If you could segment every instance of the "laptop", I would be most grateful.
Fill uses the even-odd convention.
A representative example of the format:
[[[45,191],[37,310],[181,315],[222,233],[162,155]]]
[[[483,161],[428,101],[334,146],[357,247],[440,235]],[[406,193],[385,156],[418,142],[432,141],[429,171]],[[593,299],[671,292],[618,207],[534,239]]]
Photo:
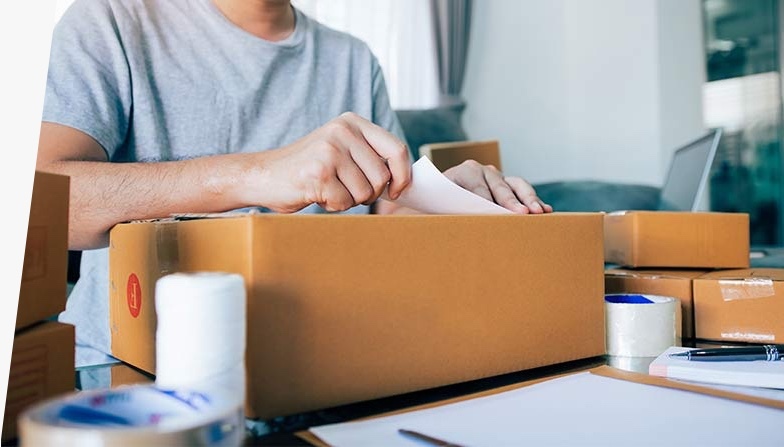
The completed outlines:
[[[722,134],[722,130],[718,128],[710,131],[701,137],[677,149],[673,156],[666,179],[661,189],[658,210],[677,211],[699,211],[701,200],[708,186],[710,173]]]
[[[658,209],[663,210],[688,211],[698,211],[701,199],[708,185],[710,172],[722,133],[720,129],[714,129],[702,137],[679,148],[674,154],[667,177],[660,194],[660,203]],[[780,268],[784,267],[784,247],[778,246],[750,246],[750,267],[771,267]]]

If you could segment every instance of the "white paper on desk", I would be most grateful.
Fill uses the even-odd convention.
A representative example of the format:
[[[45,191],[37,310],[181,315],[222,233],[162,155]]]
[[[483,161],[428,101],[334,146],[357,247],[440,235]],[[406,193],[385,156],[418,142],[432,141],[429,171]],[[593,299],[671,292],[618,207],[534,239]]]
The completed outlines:
[[[315,427],[309,430],[328,444],[343,447],[374,445],[393,447],[423,447],[422,443],[400,435],[398,429],[405,428],[465,446],[564,446],[585,445],[608,446],[782,446],[782,440],[779,428],[784,420],[784,411],[753,404],[685,391],[647,385],[584,373],[579,373],[502,393],[419,411],[363,421]]]
[[[398,199],[393,203],[425,213],[436,214],[513,214],[512,212],[494,203],[455,184],[440,172],[427,157],[423,156],[412,165],[412,178],[411,182]],[[385,190],[381,197],[383,200],[391,201]]]

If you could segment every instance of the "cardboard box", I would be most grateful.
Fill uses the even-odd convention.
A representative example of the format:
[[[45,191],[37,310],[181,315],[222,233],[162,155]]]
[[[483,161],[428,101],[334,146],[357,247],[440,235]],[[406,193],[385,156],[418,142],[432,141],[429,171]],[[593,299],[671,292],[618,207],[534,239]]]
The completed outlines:
[[[625,211],[606,214],[604,223],[605,251],[605,262],[630,267],[689,268],[745,268],[749,266],[749,215],[740,213],[721,213],[711,212],[705,213],[650,211]]]
[[[154,376],[124,363],[118,363],[110,367],[110,387],[113,388],[121,386],[143,384],[150,384],[154,383]]]
[[[55,322],[46,322],[19,332],[15,335],[12,352],[10,370],[2,432],[2,441],[15,438],[17,434],[17,418],[29,405],[75,390],[74,341],[74,326]]]
[[[758,343],[781,343],[784,338],[784,275],[784,269],[761,268],[719,271],[706,274],[694,280],[694,294],[696,337],[700,339],[723,341],[738,341]]]
[[[29,218],[16,324],[16,329],[23,328],[58,314],[65,309],[67,276],[69,191],[69,177],[37,171],[35,174]]]
[[[458,165],[467,160],[474,160],[484,165],[491,165],[502,170],[499,140],[479,141],[470,141],[462,141],[424,144],[419,148],[420,155],[428,157],[439,170],[443,172],[450,168]]]
[[[678,299],[681,303],[681,325],[676,328],[676,337],[683,339],[694,339],[693,295],[692,284],[693,279],[706,274],[707,270],[687,270],[683,269],[655,270],[648,270],[610,269],[605,272],[605,294],[629,293],[655,295],[672,297]]]
[[[263,215],[170,222],[129,223],[116,226],[110,234],[110,306],[113,355],[145,371],[154,372],[155,319],[153,297],[155,282],[164,274],[179,271],[225,271],[243,274],[248,288],[248,338],[246,362],[248,373],[248,415],[261,418],[288,415],[604,354],[602,215],[597,213],[517,216],[407,216]]]

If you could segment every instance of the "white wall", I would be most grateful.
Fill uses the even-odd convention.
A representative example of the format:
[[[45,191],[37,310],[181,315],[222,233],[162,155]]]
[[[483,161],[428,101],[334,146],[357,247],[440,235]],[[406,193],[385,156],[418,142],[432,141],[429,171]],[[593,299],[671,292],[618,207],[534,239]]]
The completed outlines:
[[[464,95],[468,103],[464,122],[471,139],[500,139],[505,172],[522,176],[535,183],[562,180],[591,179],[660,185],[674,147],[702,134],[701,92],[704,70],[699,0],[486,0],[475,4]]]

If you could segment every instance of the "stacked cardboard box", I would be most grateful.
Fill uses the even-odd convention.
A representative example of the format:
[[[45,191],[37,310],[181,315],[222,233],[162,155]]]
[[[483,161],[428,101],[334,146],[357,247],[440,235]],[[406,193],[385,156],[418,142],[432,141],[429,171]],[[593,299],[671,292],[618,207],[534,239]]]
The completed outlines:
[[[694,309],[697,322],[696,337],[705,340],[760,343],[783,343],[784,337],[784,269],[762,268],[755,269],[723,270],[709,273],[696,279],[694,283]]]
[[[74,330],[72,326],[51,321],[65,308],[66,292],[69,181],[68,177],[42,172],[35,173],[17,315],[2,433],[2,441],[16,438],[16,419],[25,408],[41,400],[74,390]]]
[[[715,269],[722,268],[744,268],[749,266],[749,215],[740,213],[692,212],[629,211],[606,214],[604,222],[605,242],[605,262],[633,268]]]
[[[605,261],[622,268],[611,268],[605,271],[605,293],[639,293],[674,297],[681,302],[681,326],[680,335],[683,339],[700,338],[705,334],[700,332],[703,325],[711,326],[699,310],[697,284],[699,279],[717,269],[746,268],[749,264],[749,218],[747,214],[731,213],[702,213],[647,211],[631,211],[605,215]]]

